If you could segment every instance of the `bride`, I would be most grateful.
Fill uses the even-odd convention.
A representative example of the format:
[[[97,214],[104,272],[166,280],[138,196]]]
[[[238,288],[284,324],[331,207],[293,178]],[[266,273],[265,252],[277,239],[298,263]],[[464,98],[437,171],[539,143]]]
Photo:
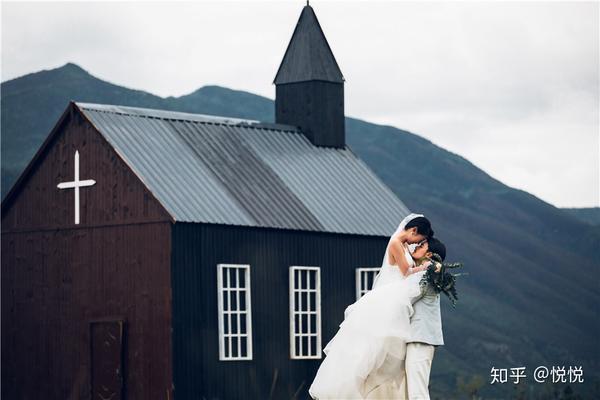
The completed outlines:
[[[367,377],[384,364],[395,365],[395,370],[390,372],[390,376],[397,376],[401,373],[406,353],[406,343],[410,334],[410,317],[413,312],[412,302],[420,296],[419,280],[422,274],[415,273],[426,270],[427,264],[416,266],[414,258],[423,258],[426,240],[434,234],[429,222],[422,214],[411,214],[403,219],[388,243],[381,268],[373,283],[373,289],[345,309],[343,321],[337,333],[322,350],[327,355],[321,364],[309,389],[309,393],[313,399],[364,399],[373,388],[368,384]],[[419,244],[412,255],[408,248],[408,244]]]

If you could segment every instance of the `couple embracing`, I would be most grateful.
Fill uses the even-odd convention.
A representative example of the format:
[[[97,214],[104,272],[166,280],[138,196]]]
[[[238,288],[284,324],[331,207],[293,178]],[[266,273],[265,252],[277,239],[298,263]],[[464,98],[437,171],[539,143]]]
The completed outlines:
[[[391,399],[422,400],[430,398],[428,388],[430,371],[435,348],[443,344],[440,308],[440,294],[434,290],[431,284],[423,285],[421,279],[432,262],[432,255],[437,254],[437,260],[444,261],[446,250],[444,244],[434,237],[430,221],[421,214],[409,214],[400,224],[388,243],[380,271],[375,278],[372,289],[345,310],[344,319],[335,335],[323,350],[326,355],[309,389],[309,393],[313,399]],[[434,264],[435,272],[439,272],[440,264]]]

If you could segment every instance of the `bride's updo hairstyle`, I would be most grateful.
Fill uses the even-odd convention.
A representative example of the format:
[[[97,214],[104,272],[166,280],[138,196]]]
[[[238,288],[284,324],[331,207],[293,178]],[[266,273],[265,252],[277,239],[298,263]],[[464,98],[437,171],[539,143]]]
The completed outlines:
[[[417,227],[417,234],[423,235],[427,238],[433,237],[434,233],[430,221],[425,217],[416,217],[407,223],[404,229],[406,230],[413,227]]]
[[[446,248],[444,244],[438,239],[433,237],[429,237],[427,240],[428,246],[428,250],[426,251],[438,254],[443,262],[445,260],[446,252]]]

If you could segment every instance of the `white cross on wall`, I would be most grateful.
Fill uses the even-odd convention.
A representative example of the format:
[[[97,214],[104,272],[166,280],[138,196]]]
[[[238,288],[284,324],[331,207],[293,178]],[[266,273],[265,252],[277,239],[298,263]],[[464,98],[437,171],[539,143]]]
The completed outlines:
[[[80,181],[79,178],[79,154],[76,149],[75,156],[75,174],[74,181],[68,182],[63,182],[58,184],[57,187],[60,189],[66,189],[75,188],[75,224],[79,224],[80,219],[79,216],[80,201],[79,192],[79,187],[93,186],[96,182],[95,180],[91,179]]]

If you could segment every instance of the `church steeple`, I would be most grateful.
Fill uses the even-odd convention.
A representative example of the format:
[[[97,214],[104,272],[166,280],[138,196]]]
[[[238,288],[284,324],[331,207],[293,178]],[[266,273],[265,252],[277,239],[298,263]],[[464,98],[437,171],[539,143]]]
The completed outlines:
[[[310,5],[305,5],[303,9],[273,82],[276,86],[276,122],[299,126],[314,145],[340,147],[345,147],[344,100],[344,78],[313,10]]]
[[[342,83],[344,79],[319,23],[312,7],[308,5],[304,6],[273,83],[281,84],[311,80],[319,80]]]

